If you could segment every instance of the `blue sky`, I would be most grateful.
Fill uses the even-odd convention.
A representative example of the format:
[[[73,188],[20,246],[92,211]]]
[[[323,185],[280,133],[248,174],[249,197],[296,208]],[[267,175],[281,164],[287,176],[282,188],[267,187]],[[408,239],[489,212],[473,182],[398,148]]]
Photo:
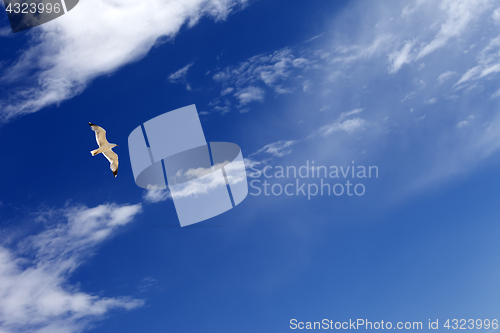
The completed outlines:
[[[177,1],[83,0],[71,12],[42,26],[16,34],[10,33],[6,14],[0,16],[0,164],[0,333],[23,332],[290,332],[290,320],[307,321],[363,319],[374,321],[409,322],[439,319],[441,332],[446,319],[499,319],[499,215],[500,117],[498,111],[500,96],[500,2],[487,0],[331,1],[181,0]],[[311,164],[329,166],[378,166],[379,177],[349,180],[366,185],[363,196],[254,195],[254,188],[240,205],[221,215],[190,227],[180,228],[174,205],[167,192],[143,190],[135,185],[127,151],[128,134],[140,124],[162,113],[196,103],[207,141],[230,141],[240,145],[251,176],[257,170]],[[101,156],[91,157],[89,151],[97,148],[88,121],[104,127],[121,160],[117,178],[113,177],[107,161]],[[266,180],[281,187],[297,179],[272,178]],[[321,179],[298,179],[307,184],[318,184]],[[332,185],[345,179],[323,179]]]

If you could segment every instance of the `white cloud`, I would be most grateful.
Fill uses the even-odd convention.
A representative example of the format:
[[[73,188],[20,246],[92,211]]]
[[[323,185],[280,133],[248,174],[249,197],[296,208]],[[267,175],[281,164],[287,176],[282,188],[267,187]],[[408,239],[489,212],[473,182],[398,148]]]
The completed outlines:
[[[311,80],[305,80],[302,84],[302,89],[305,93],[306,92],[311,90],[312,82]]]
[[[394,36],[390,33],[383,33],[383,34],[376,36],[372,42],[368,44],[361,45],[339,46],[335,49],[337,54],[332,60],[332,62],[341,62],[345,64],[348,64],[355,61],[364,60],[368,59],[374,56],[383,53],[394,41]],[[328,57],[328,53],[323,56]]]
[[[335,49],[337,55],[333,57],[332,61],[346,64],[369,59],[379,55],[386,55],[389,63],[389,73],[394,74],[398,72],[404,64],[410,64],[425,57],[448,44],[451,40],[459,37],[491,7],[492,0],[457,0],[425,1],[417,0],[403,8],[399,20],[391,16],[380,19],[376,25],[359,36],[373,36],[368,44],[364,38],[362,43],[340,46]],[[321,52],[325,58],[329,58],[333,52],[324,50]],[[440,27],[437,33],[431,33],[436,27]],[[412,24],[416,19],[420,24]],[[424,68],[421,63],[420,70]]]
[[[229,66],[214,74],[213,80],[222,85],[221,95],[226,99],[218,99],[211,102],[212,106],[220,103],[225,104],[230,104],[229,95],[232,91],[237,91],[233,96],[237,98],[241,106],[245,105],[252,101],[264,101],[265,93],[267,88],[271,88],[277,95],[288,94],[294,92],[294,87],[286,86],[283,83],[291,77],[297,77],[291,74],[306,71],[311,65],[311,61],[304,57],[296,57],[293,53],[291,48],[284,48],[268,54],[261,54],[253,56],[237,65]]]
[[[250,158],[244,158],[244,162],[247,174],[251,177],[255,177],[258,173],[257,171],[261,170],[268,162],[272,161],[272,158],[268,159],[264,159],[259,161],[253,159],[249,157]],[[255,152],[254,154],[251,155],[255,155]]]
[[[500,89],[498,90],[494,93],[492,94],[491,98],[496,98],[500,96]]]
[[[495,73],[500,72],[500,34],[498,37],[492,38],[486,47],[479,53],[477,57],[477,61],[478,65],[473,67],[466,72],[459,80],[455,85],[459,85],[471,80],[476,80],[481,79],[491,74]]]
[[[362,108],[358,108],[351,111],[341,113],[338,119],[340,121],[352,115],[361,113],[364,109]]]
[[[279,85],[275,87],[274,91],[278,94],[289,94],[293,92],[293,89],[288,88],[284,88],[280,85]]]
[[[38,234],[30,236],[19,242],[18,249],[9,249],[5,245],[0,247],[0,332],[80,332],[95,320],[100,319],[112,309],[123,309],[130,310],[143,305],[143,301],[124,297],[103,297],[82,292],[75,286],[69,285],[69,278],[72,272],[92,254],[97,245],[110,238],[117,229],[130,223],[141,210],[141,205],[123,205],[107,204],[92,208],[79,206],[41,212],[38,220],[46,223],[46,229]]]
[[[437,80],[438,80],[439,84],[442,84],[453,76],[456,75],[456,72],[452,71],[449,71],[445,72],[440,75],[439,76]]]
[[[57,104],[82,92],[93,78],[115,71],[125,65],[144,57],[158,41],[175,36],[186,21],[191,28],[204,14],[218,20],[224,20],[229,13],[247,4],[247,0],[174,0],[170,1],[156,0],[143,1],[125,0],[118,2],[106,0],[86,0],[79,3],[78,8],[59,18],[43,25],[32,32],[31,46],[4,74],[2,79],[4,83],[9,84],[30,73],[30,77],[25,78],[23,89],[17,87],[0,101],[1,119],[6,120],[19,115],[35,112],[46,106]]]
[[[221,83],[225,87],[236,87],[240,88],[261,82],[270,87],[274,87],[281,80],[288,78],[292,68],[305,66],[307,63],[307,59],[296,59],[290,48],[286,48],[275,51],[273,54],[260,54],[252,57],[242,62],[236,66],[229,66],[221,71],[216,73],[212,78],[217,82]],[[294,60],[299,60],[294,64]]]
[[[428,100],[424,103],[429,104],[433,104],[437,102],[437,99],[436,98],[432,98]]]
[[[423,121],[426,117],[426,114],[425,114],[420,117],[414,120],[417,122]]]
[[[220,175],[214,171],[224,168],[228,180],[232,185],[241,182],[246,181],[245,166],[241,161],[226,161],[225,162],[216,164],[212,167],[206,168],[201,167],[195,168],[191,168],[186,170],[182,169],[178,170],[174,175],[169,175],[169,189],[160,189],[150,188],[144,192],[143,199],[151,203],[156,203],[170,199],[174,199],[205,194],[218,187],[225,187],[226,183],[224,178],[219,177]]]
[[[321,37],[325,34],[324,32],[320,34],[310,38],[308,40],[304,41],[304,43],[308,43]]]
[[[455,85],[458,85],[469,80],[481,72],[481,71],[478,65],[475,67],[470,69],[464,74],[462,76],[459,80]]]
[[[411,3],[403,8],[401,12],[401,16],[404,17],[409,16],[413,14],[420,9],[420,7],[424,4],[426,0],[418,0],[413,3]]]
[[[464,32],[471,22],[478,18],[482,12],[489,8],[491,1],[489,0],[446,0],[441,2],[440,9],[447,15],[447,19],[441,26],[441,28],[433,40],[422,48],[416,58],[419,59],[446,45],[450,39],[460,36]]]
[[[416,41],[407,41],[401,50],[397,51],[394,52],[389,55],[389,60],[391,64],[389,71],[391,73],[395,73],[405,64],[410,63],[412,58],[410,54],[411,51],[415,42]]]
[[[341,113],[340,115],[334,123],[324,126],[312,132],[305,140],[318,136],[325,137],[335,132],[344,131],[342,132],[352,133],[363,128],[367,123],[364,119],[358,118],[344,120],[353,115],[361,113],[364,109],[359,108],[350,111]],[[249,158],[262,153],[266,153],[276,157],[283,157],[292,153],[291,147],[304,141],[304,139],[298,140],[282,140],[265,145],[264,147],[249,155]],[[267,163],[264,161],[258,162],[250,159],[247,162],[247,168],[251,166],[256,166]]]
[[[282,140],[280,141],[274,142],[270,144],[265,145],[265,146],[254,153],[250,155],[250,157],[264,152],[272,155],[276,157],[282,157],[291,153],[292,151],[290,147],[299,142],[295,140]]]
[[[386,54],[389,64],[389,73],[393,74],[398,72],[404,64],[409,64],[422,58],[447,45],[452,38],[456,38],[463,34],[472,23],[477,21],[481,14],[489,8],[492,2],[491,0],[446,0],[433,2],[417,0],[402,9],[401,19],[393,21],[394,17],[385,18],[389,21],[380,20],[371,31],[365,31],[365,35],[371,35],[375,32],[371,43],[338,46],[335,50],[337,54],[333,57],[332,61],[347,64],[354,62],[370,59],[378,55]],[[433,17],[438,10],[444,15],[435,18],[430,26],[425,26],[426,20],[417,19],[422,23],[418,27],[407,24],[418,16]],[[440,30],[429,40],[427,31],[432,31],[434,26],[441,26]],[[332,51],[321,50],[322,57],[330,58]],[[426,64],[420,64],[419,69],[423,69]]]
[[[218,173],[212,171],[212,168],[197,168],[193,169],[189,169],[185,171],[181,170],[174,177],[173,182],[180,182],[173,188],[171,188],[171,194],[173,199],[195,196],[205,194],[214,189],[220,187],[226,187],[226,183],[224,177],[219,177]],[[214,171],[223,167],[225,171],[227,179],[230,184],[235,184],[247,181],[244,162],[236,161],[232,161],[230,164],[227,160],[226,162],[217,164],[213,166]]]
[[[9,27],[3,27],[5,28],[0,28],[0,37],[5,37],[11,35],[12,35],[12,29]]]
[[[251,102],[256,101],[261,101],[261,103],[264,99],[265,91],[260,88],[253,86],[249,86],[238,91],[235,95],[238,99],[240,103],[240,105],[245,105]]]
[[[307,66],[310,62],[308,59],[302,58],[297,58],[292,61],[293,66],[296,67],[303,67]]]
[[[496,24],[500,24],[500,8],[498,8],[494,10],[492,14],[492,17]]]
[[[146,277],[140,281],[138,288],[141,293],[146,292],[152,289],[158,289],[161,291],[162,289],[157,287],[157,280],[151,277]]]
[[[368,124],[364,119],[360,118],[355,118],[351,119],[348,119],[344,121],[338,120],[335,122],[328,125],[323,126],[314,132],[307,138],[311,138],[319,135],[320,136],[325,137],[330,135],[336,132],[342,132],[352,133],[356,131],[361,130]]]
[[[225,96],[225,95],[229,94],[234,91],[234,88],[233,87],[229,87],[225,89],[221,92],[221,96]]]
[[[458,123],[457,123],[456,127],[460,129],[464,127],[469,125],[471,121],[472,121],[476,118],[475,117],[474,115],[470,115],[467,119],[468,120],[461,121]]]
[[[222,115],[231,111],[231,102],[227,99],[213,99],[209,104],[209,106],[213,107],[214,111],[220,112]]]
[[[188,64],[182,68],[171,74],[170,74],[168,78],[171,83],[178,83],[185,84],[187,90],[191,90],[191,87],[187,80],[187,74],[189,70],[193,65],[195,63],[190,63]]]
[[[329,105],[324,105],[321,107],[319,111],[322,112],[327,110],[331,108],[331,107],[330,103]]]
[[[412,98],[413,96],[414,98],[415,92],[411,92],[408,94],[400,101],[401,103],[407,100]]]
[[[413,80],[413,84],[419,88],[420,89],[422,89],[426,87],[426,82],[424,80],[415,78]]]
[[[171,198],[171,195],[169,190],[165,189],[148,189],[144,191],[143,198],[146,201],[151,203],[155,203],[159,202],[164,201]]]

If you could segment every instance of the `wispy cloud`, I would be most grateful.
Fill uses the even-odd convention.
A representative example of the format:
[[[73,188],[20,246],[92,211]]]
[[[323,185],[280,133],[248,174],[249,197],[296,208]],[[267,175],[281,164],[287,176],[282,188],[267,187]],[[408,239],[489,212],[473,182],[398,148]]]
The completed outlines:
[[[251,102],[256,101],[263,101],[264,99],[265,93],[263,89],[253,86],[249,86],[238,91],[235,95],[238,99],[240,103],[240,105],[245,105]]]
[[[466,83],[468,81],[481,79],[496,73],[500,72],[500,35],[489,41],[488,45],[478,54],[477,59],[477,65],[471,68],[464,74],[462,76],[456,84],[456,86]]]
[[[496,24],[500,24],[500,8],[498,8],[494,10],[492,14],[492,17]]]
[[[304,43],[308,43],[317,39],[323,36],[325,34],[324,32],[320,34],[312,37],[304,41]]]
[[[422,121],[428,116],[425,114],[415,119],[415,123],[416,121],[417,123]]]
[[[336,47],[333,59],[330,61],[335,62],[340,62],[344,64],[348,64],[354,62],[368,59],[374,56],[385,53],[394,41],[394,36],[390,33],[382,33],[374,38],[373,42],[366,44],[357,44],[346,46],[340,46]]]
[[[415,96],[415,92],[411,92],[408,94],[400,101],[401,103],[404,102],[409,99],[413,98]]]
[[[449,79],[455,75],[456,75],[456,72],[452,71],[448,71],[446,72],[445,72],[440,75],[439,76],[437,80],[438,80],[439,84],[442,84]]]
[[[304,67],[306,59],[300,60],[294,64],[294,60],[297,60],[290,48],[285,48],[268,55],[262,54],[254,56],[236,66],[230,66],[216,73],[213,77],[214,81],[221,83],[226,87],[236,86],[237,87],[242,87],[253,84],[260,81],[271,87],[281,79],[286,79],[290,74],[290,70],[294,67]]]
[[[172,197],[174,199],[182,198],[207,194],[208,192],[218,188],[226,187],[226,182],[219,172],[213,172],[213,170],[217,170],[224,168],[228,182],[231,184],[236,184],[242,182],[246,182],[247,180],[244,162],[232,161],[234,162],[225,161],[227,162],[215,164],[213,168],[194,168],[186,170],[179,170],[173,178],[172,183],[178,183],[170,188]],[[169,178],[169,185],[171,182]]]
[[[157,280],[151,277],[146,277],[140,281],[138,288],[141,293],[147,292],[148,291],[152,289],[162,290],[162,288],[159,288]]]
[[[346,118],[352,115],[358,114],[362,112],[363,112],[364,109],[362,108],[358,108],[350,111],[344,112],[343,111],[340,115],[338,119],[338,121],[341,121]]]
[[[450,41],[457,38],[465,32],[474,23],[479,19],[484,12],[491,8],[493,1],[489,0],[444,0],[435,2],[423,1],[415,1],[403,8],[401,12],[401,19],[405,21],[410,20],[416,15],[425,15],[422,13],[428,13],[430,18],[438,11],[443,19],[437,18],[430,27],[425,27],[426,30],[435,30],[434,27],[441,26],[438,31],[430,40],[426,37],[430,34],[419,31],[411,31],[411,39],[403,42],[399,31],[393,30],[389,32],[381,33],[374,41],[374,45],[378,45],[377,49],[388,50],[389,73],[393,74],[398,72],[405,64],[409,64],[421,60],[437,50],[448,45]],[[375,52],[363,52],[358,57],[350,58],[357,60],[364,57],[376,54]],[[386,42],[391,40],[391,45]],[[408,25],[402,30],[406,30]]]
[[[470,115],[467,119],[468,120],[459,121],[461,122],[457,123],[456,127],[460,129],[464,127],[469,125],[471,121],[472,121],[476,118],[475,117],[474,115]]]
[[[500,89],[498,90],[490,96],[492,97],[490,98],[495,98],[500,97]]]
[[[492,1],[486,0],[447,0],[441,2],[440,9],[447,15],[447,19],[441,26],[441,28],[433,40],[421,49],[416,58],[419,59],[424,57],[438,49],[444,47],[450,39],[460,36],[470,24],[473,21],[479,17],[479,15],[491,6]]]
[[[94,78],[115,71],[125,65],[144,57],[159,39],[171,38],[176,35],[185,23],[192,27],[203,16],[209,16],[218,21],[223,20],[233,11],[247,4],[248,0],[175,0],[166,2],[162,0],[139,1],[131,0],[123,0],[119,3],[99,0],[90,0],[79,3],[77,10],[41,26],[34,34],[30,46],[18,60],[4,72],[0,81],[9,87],[15,80],[17,89],[8,91],[0,101],[0,117],[3,122],[19,115],[35,112],[47,106],[57,104],[81,93]],[[88,17],[92,17],[92,24],[89,24]]]
[[[329,103],[328,105],[324,105],[321,107],[319,111],[322,112],[327,110],[331,108],[331,106]]]
[[[292,49],[287,47],[268,54],[259,54],[239,63],[238,65],[229,66],[215,73],[212,79],[222,86],[221,97],[211,102],[215,111],[221,111],[224,113],[228,111],[227,106],[231,104],[229,97],[231,96],[235,97],[241,107],[253,101],[264,101],[266,93],[266,89],[272,89],[275,94],[290,94],[298,83],[289,84],[288,78],[293,77],[292,73],[297,73],[302,72],[311,66],[311,61],[303,57],[297,57],[292,51]]]
[[[389,72],[392,73],[396,73],[404,64],[409,63],[412,59],[411,55],[410,53],[415,43],[415,41],[409,41],[404,44],[404,46],[399,50],[394,52],[389,55],[389,61],[391,64]]]
[[[205,168],[201,167],[178,170],[174,175],[169,174],[168,179],[169,189],[156,189],[152,188],[145,191],[143,197],[144,200],[151,203],[155,203],[171,199],[175,199],[206,194],[213,189],[226,186],[225,178],[216,170],[224,168],[227,179],[231,185],[246,181],[245,166],[243,162],[235,161],[224,161],[226,162],[216,164],[212,167]]]
[[[365,109],[361,108],[358,108],[353,110],[341,113],[335,122],[325,125],[316,130],[312,131],[312,133],[305,139],[310,139],[316,137],[326,137],[332,135],[333,133],[340,132],[352,133],[364,129],[369,123],[364,119],[358,117],[347,119],[351,116],[361,113]]]
[[[169,190],[167,189],[148,189],[144,191],[143,198],[146,202],[155,203],[171,199],[171,194]]]
[[[45,230],[22,241],[17,249],[0,246],[0,325],[1,332],[79,332],[87,328],[95,320],[100,319],[113,309],[124,309],[129,310],[142,306],[144,301],[125,297],[102,297],[81,292],[76,286],[69,285],[69,278],[74,270],[91,256],[96,247],[105,240],[110,238],[117,229],[130,223],[136,215],[141,212],[141,205],[125,205],[108,204],[90,208],[78,206],[67,207],[63,209],[39,212],[38,220],[46,224]]]
[[[366,124],[367,124],[365,120],[360,118],[353,118],[355,119],[350,119],[343,121],[338,121],[328,125],[326,125],[317,130],[316,134],[324,137],[332,134],[336,132],[343,131],[349,133],[351,133],[358,130],[363,129]]]
[[[12,32],[11,28],[7,27],[2,27],[4,28],[0,28],[0,37],[3,37],[8,36],[12,34]]]
[[[195,63],[190,63],[173,73],[169,75],[168,80],[172,83],[178,83],[183,84],[185,85],[187,90],[191,90],[192,89],[188,81],[187,80],[187,75],[189,70],[194,64]]]
[[[297,143],[299,142],[296,140],[282,140],[280,141],[274,142],[266,145],[262,148],[258,150],[254,153],[249,156],[250,157],[261,153],[265,153],[270,154],[276,157],[282,157],[291,153],[292,151],[291,147]]]

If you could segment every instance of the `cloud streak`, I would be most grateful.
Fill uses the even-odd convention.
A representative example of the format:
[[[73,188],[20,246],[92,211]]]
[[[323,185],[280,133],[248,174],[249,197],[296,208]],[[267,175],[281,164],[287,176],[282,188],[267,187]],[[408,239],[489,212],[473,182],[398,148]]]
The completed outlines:
[[[177,71],[169,75],[168,79],[169,81],[170,82],[175,84],[176,83],[184,84],[185,85],[187,90],[192,90],[191,86],[190,85],[187,80],[187,75],[189,70],[194,64],[195,63],[190,63],[185,66]]]
[[[282,140],[280,141],[274,142],[270,144],[265,145],[264,147],[251,154],[249,157],[262,153],[266,153],[276,157],[282,157],[291,153],[292,151],[291,147],[297,143],[299,142],[295,140]]]
[[[268,54],[259,54],[243,61],[236,65],[229,66],[220,70],[213,76],[213,80],[221,85],[221,97],[214,100],[211,103],[215,111],[223,113],[230,112],[230,107],[235,101],[230,98],[230,96],[235,97],[239,109],[252,102],[258,101],[261,102],[265,100],[266,90],[272,89],[276,95],[285,94],[289,94],[294,90],[295,86],[289,84],[288,79],[298,73],[302,72],[311,66],[310,60],[306,58],[294,55],[292,48],[284,48]]]
[[[117,229],[130,223],[136,215],[141,212],[141,205],[125,205],[107,204],[91,208],[80,206],[67,207],[63,209],[43,211],[37,218],[48,226],[45,230],[22,241],[16,250],[0,245],[0,328],[0,332],[79,332],[86,328],[94,321],[101,318],[113,309],[131,310],[143,305],[143,301],[126,297],[102,297],[81,292],[76,286],[68,285],[68,279],[74,270],[86,260],[100,243],[110,238]]]
[[[486,0],[447,0],[440,3],[440,8],[447,16],[446,21],[442,24],[440,29],[434,39],[420,50],[416,58],[418,60],[443,47],[448,43],[450,39],[460,36],[470,24],[473,21],[482,13],[492,5],[492,1]]]

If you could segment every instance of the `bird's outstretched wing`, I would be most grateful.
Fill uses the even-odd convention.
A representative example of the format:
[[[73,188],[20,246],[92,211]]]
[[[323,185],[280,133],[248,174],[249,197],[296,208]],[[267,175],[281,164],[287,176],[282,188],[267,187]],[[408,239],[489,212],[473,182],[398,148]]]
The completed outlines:
[[[110,163],[110,168],[116,178],[117,174],[118,166],[118,155],[110,149],[104,152],[103,153],[106,158],[107,158]]]
[[[106,131],[101,127],[89,122],[89,124],[92,130],[95,132],[97,144],[99,145],[99,147],[109,144],[106,138]]]

